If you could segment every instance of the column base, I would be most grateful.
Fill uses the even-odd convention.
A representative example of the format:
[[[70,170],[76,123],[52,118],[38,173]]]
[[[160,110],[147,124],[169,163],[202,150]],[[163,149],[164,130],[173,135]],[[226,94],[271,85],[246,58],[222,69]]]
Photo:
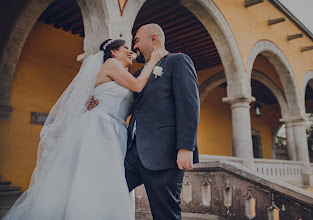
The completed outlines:
[[[302,181],[304,186],[309,187],[313,187],[313,174],[302,174]]]

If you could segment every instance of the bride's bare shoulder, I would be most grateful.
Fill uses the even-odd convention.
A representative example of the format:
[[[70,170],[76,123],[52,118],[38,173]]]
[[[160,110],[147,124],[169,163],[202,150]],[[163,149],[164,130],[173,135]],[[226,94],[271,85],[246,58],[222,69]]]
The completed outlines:
[[[103,65],[104,66],[108,68],[115,68],[121,65],[119,61],[117,59],[113,58],[110,58],[106,60]]]

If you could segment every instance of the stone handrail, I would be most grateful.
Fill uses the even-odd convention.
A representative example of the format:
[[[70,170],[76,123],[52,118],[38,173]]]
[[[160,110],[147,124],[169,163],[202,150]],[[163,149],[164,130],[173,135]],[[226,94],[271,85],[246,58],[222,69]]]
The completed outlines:
[[[254,158],[254,167],[256,171],[266,176],[280,180],[300,187],[304,186],[302,173],[301,172],[304,163],[297,161],[280,160],[274,159],[263,159]],[[225,160],[236,163],[241,164],[243,163],[243,159],[239,157],[220,156],[216,155],[200,155],[200,162],[204,162],[217,161]],[[313,163],[311,166],[313,167]]]
[[[246,168],[239,164],[226,161],[214,161],[210,162],[203,162],[199,164],[191,171],[187,171],[184,179],[184,183],[182,191],[182,200],[181,204],[183,220],[208,219],[238,219],[242,220],[247,219],[271,219],[281,219],[285,220],[294,219],[313,219],[313,193],[306,191],[295,186],[272,179],[257,172]],[[135,193],[136,207],[136,220],[144,220],[152,219],[146,194],[143,186],[137,188]]]

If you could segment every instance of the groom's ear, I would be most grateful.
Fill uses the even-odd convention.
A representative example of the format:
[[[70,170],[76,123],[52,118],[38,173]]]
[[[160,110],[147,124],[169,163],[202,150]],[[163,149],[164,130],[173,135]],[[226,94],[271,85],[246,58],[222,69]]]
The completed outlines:
[[[158,38],[156,34],[152,35],[152,45],[155,45],[157,42],[157,38]]]

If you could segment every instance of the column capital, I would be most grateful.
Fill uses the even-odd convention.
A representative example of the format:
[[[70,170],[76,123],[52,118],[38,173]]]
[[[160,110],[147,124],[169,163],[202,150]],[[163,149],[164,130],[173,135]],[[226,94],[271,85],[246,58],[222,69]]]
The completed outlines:
[[[283,123],[287,126],[303,125],[305,125],[306,120],[307,122],[307,117],[305,115],[302,115],[298,116],[286,118],[283,118],[279,120],[279,121]]]
[[[245,97],[241,96],[243,97],[224,97],[222,100],[222,101],[230,104],[231,106],[231,108],[243,107],[250,108],[250,103],[256,100],[255,98],[251,96],[249,97]]]

